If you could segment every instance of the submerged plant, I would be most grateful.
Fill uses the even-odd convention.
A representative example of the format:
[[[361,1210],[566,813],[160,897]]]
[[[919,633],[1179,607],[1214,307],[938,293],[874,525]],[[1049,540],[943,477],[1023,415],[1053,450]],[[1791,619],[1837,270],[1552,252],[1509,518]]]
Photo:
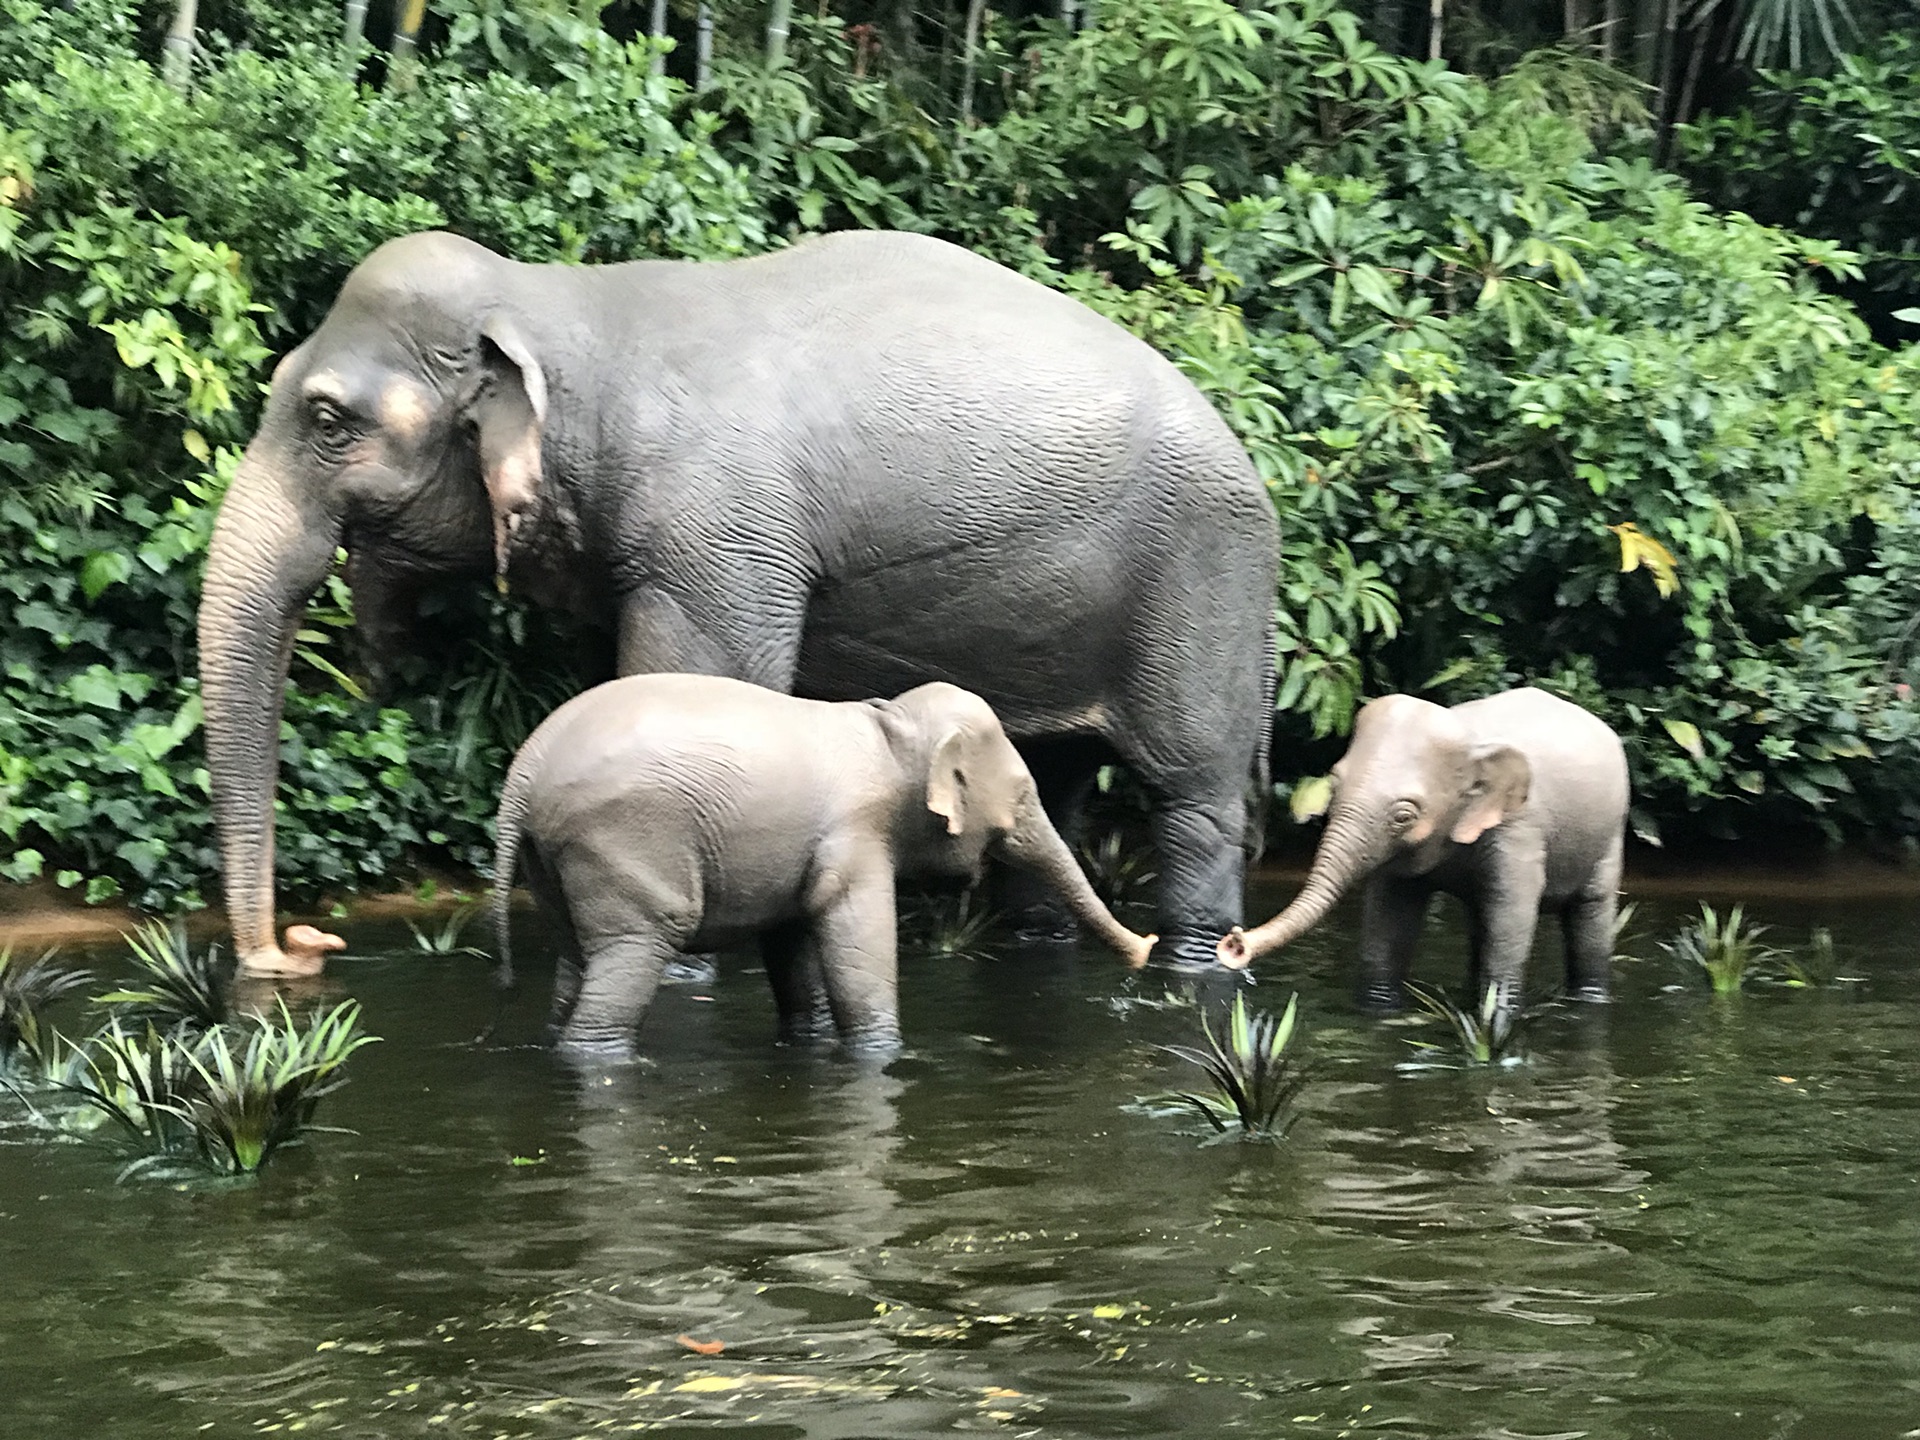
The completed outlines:
[[[83,1073],[68,1088],[112,1122],[126,1142],[144,1153],[122,1171],[123,1177],[168,1164],[195,1163],[223,1175],[251,1174],[310,1129],[318,1101],[344,1081],[341,1067],[355,1051],[377,1039],[358,1031],[358,1002],[344,1001],[300,1027],[280,1000],[277,1017],[258,1017],[237,1040],[228,1027],[216,1027],[196,1036],[185,1024],[164,1032],[149,1024],[137,1031],[127,1030],[116,1017],[88,1043]]]
[[[1524,1031],[1538,1013],[1537,1007],[1500,1004],[1500,986],[1489,983],[1475,1008],[1464,1008],[1439,991],[1409,981],[1407,988],[1425,1012],[1445,1021],[1454,1033],[1454,1051],[1473,1064],[1513,1063]],[[1411,1038],[1407,1043],[1422,1051],[1437,1052],[1447,1047]]]
[[[1150,846],[1131,844],[1123,830],[1110,829],[1098,841],[1084,842],[1078,847],[1077,856],[1096,893],[1110,908],[1144,902],[1150,898],[1151,888],[1158,877],[1154,868],[1155,852]]]
[[[1249,1012],[1243,994],[1236,994],[1224,1036],[1216,1035],[1209,1021],[1202,1016],[1203,1047],[1159,1046],[1168,1053],[1202,1067],[1211,1083],[1211,1091],[1173,1092],[1164,1098],[1192,1107],[1221,1135],[1236,1127],[1245,1138],[1282,1138],[1295,1119],[1287,1113],[1306,1082],[1294,1057],[1288,1053],[1295,1031],[1298,995],[1291,997],[1283,1014],[1277,1017],[1268,1012]]]
[[[475,946],[462,943],[462,935],[478,911],[478,905],[467,903],[458,906],[448,915],[437,930],[424,930],[409,920],[407,924],[420,951],[436,955],[468,954],[483,957],[485,952]]]
[[[1662,946],[1677,959],[1704,972],[1715,994],[1738,993],[1746,979],[1780,960],[1779,952],[1758,943],[1769,927],[1746,923],[1743,905],[1735,905],[1722,920],[1712,906],[1702,903],[1700,915]]]
[[[354,1052],[378,1039],[358,1031],[358,1002],[345,1001],[313,1019],[304,1030],[298,1027],[281,999],[277,1019],[260,1018],[237,1051],[225,1029],[212,1030],[186,1056],[196,1082],[188,1110],[195,1150],[209,1167],[227,1174],[254,1173],[280,1148],[295,1142],[309,1128],[318,1101],[345,1081],[340,1069]]]
[[[72,1047],[47,1022],[43,1014],[45,1005],[92,982],[90,972],[61,964],[52,949],[31,960],[17,959],[9,947],[0,947],[0,1073],[21,1081],[54,1082],[68,1076],[73,1055]]]
[[[1778,951],[1777,960],[1781,983],[1792,988],[1817,988],[1832,983],[1838,973],[1832,932],[1823,926],[1816,926],[1811,930],[1808,945],[1804,951]]]
[[[943,958],[979,958],[988,954],[987,936],[999,918],[993,908],[981,898],[978,887],[959,892],[958,896],[927,896],[911,912],[915,927],[921,934],[924,948]]]
[[[125,938],[139,972],[135,983],[97,997],[97,1003],[107,1006],[130,1023],[144,1023],[162,1031],[181,1024],[198,1033],[222,1025],[229,1015],[225,989],[218,970],[218,946],[210,946],[197,957],[188,943],[183,928],[147,922]]]

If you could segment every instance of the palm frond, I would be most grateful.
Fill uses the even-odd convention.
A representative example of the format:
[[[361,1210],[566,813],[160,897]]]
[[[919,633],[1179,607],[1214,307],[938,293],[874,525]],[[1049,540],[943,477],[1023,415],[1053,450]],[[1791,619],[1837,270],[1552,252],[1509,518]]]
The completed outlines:
[[[148,922],[124,937],[140,973],[135,983],[96,997],[96,1002],[106,1006],[130,1023],[147,1023],[163,1028],[183,1023],[197,1030],[210,1030],[227,1020],[228,1010],[224,984],[218,970],[218,948],[213,945],[196,957],[188,943],[183,928]]]
[[[1207,1017],[1202,1019],[1203,1046],[1160,1046],[1161,1050],[1200,1067],[1213,1087],[1207,1092],[1174,1091],[1161,1098],[1194,1108],[1222,1135],[1235,1127],[1249,1138],[1281,1138],[1292,1125],[1291,1108],[1305,1084],[1305,1077],[1289,1050],[1296,1032],[1298,996],[1291,997],[1282,1015],[1247,1009],[1244,994],[1236,994],[1224,1036],[1217,1035]]]

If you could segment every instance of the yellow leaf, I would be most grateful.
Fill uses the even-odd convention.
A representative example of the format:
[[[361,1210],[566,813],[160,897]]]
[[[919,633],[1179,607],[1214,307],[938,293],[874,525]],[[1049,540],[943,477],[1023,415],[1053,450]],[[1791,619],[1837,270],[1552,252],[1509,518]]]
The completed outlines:
[[[1296,823],[1302,823],[1308,819],[1324,814],[1330,805],[1332,790],[1331,776],[1321,776],[1300,781],[1293,789],[1289,804],[1291,814]]]
[[[1633,521],[1607,527],[1619,540],[1621,554],[1620,571],[1625,574],[1645,565],[1654,581],[1658,593],[1664,598],[1672,596],[1678,589],[1676,558],[1660,541],[1640,531]]]
[[[184,447],[191,456],[203,464],[211,463],[211,449],[205,437],[198,431],[190,428],[185,431],[182,438]]]
[[[13,176],[0,176],[0,206],[11,208],[24,191],[19,179]]]
[[[1704,760],[1705,756],[1701,733],[1697,726],[1689,722],[1662,717],[1662,724],[1672,739],[1696,760]]]
[[[1106,1319],[1116,1319],[1124,1317],[1126,1313],[1126,1306],[1118,1304],[1103,1304],[1095,1306],[1092,1312],[1095,1318]]]
[[[674,1388],[676,1393],[711,1393],[728,1391],[743,1388],[746,1382],[739,1378],[727,1376],[701,1376],[684,1382]]]

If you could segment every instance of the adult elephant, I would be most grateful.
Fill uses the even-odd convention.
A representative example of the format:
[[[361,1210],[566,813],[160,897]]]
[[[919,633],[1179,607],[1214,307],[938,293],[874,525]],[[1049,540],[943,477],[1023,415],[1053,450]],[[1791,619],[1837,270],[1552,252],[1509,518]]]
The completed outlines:
[[[273,807],[283,686],[300,613],[344,544],[359,623],[377,651],[405,632],[413,592],[431,576],[486,571],[614,630],[618,671],[722,674],[823,700],[865,698],[944,679],[986,697],[1016,741],[1087,735],[1106,740],[1150,792],[1161,859],[1160,954],[1204,964],[1238,919],[1249,781],[1264,774],[1277,540],[1274,511],[1245,453],[1197,390],[1149,346],[1070,299],[957,247],[911,234],[854,231],[757,258],[717,263],[644,261],[598,267],[518,264],[449,233],[389,241],[353,271],[321,327],[285,358],[213,533],[199,620],[206,737],[230,918],[244,970],[275,974],[311,968],[274,940]],[[1056,770],[1041,782],[1056,805],[1086,778]]]

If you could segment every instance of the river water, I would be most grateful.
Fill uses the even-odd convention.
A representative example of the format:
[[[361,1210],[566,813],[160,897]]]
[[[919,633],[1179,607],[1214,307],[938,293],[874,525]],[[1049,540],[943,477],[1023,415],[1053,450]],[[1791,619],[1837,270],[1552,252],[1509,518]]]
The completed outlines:
[[[360,999],[378,1035],[319,1118],[347,1128],[279,1158],[255,1184],[114,1183],[115,1158],[96,1144],[48,1143],[0,1106],[0,1435],[51,1439],[263,1435],[570,1437],[632,1433],[895,1439],[964,1431],[1060,1437],[1638,1437],[1857,1440],[1920,1434],[1920,904],[1782,904],[1749,905],[1786,942],[1831,925],[1842,981],[1816,990],[1761,989],[1719,1002],[1644,939],[1617,969],[1617,1003],[1544,1017],[1523,1064],[1494,1071],[1407,1067],[1418,1025],[1362,1019],[1347,999],[1351,912],[1262,968],[1251,998],[1275,1009],[1299,991],[1313,1077],[1283,1145],[1207,1144],[1199,1121],[1132,1107],[1195,1074],[1155,1046],[1195,1039],[1198,1014],[1171,975],[1125,976],[1105,953],[1047,950],[902,961],[906,1055],[883,1067],[776,1049],[765,980],[735,962],[713,984],[665,989],[644,1029],[647,1066],[582,1082],[538,1045],[550,969],[530,944],[520,992],[486,1045],[470,1043],[495,1013],[483,960],[420,955],[403,928],[353,925],[325,984]],[[1419,972],[1457,985],[1464,963],[1456,914],[1431,929]],[[1637,929],[1670,932],[1680,909],[1643,904]],[[1535,979],[1556,971],[1556,946],[1543,935]]]

